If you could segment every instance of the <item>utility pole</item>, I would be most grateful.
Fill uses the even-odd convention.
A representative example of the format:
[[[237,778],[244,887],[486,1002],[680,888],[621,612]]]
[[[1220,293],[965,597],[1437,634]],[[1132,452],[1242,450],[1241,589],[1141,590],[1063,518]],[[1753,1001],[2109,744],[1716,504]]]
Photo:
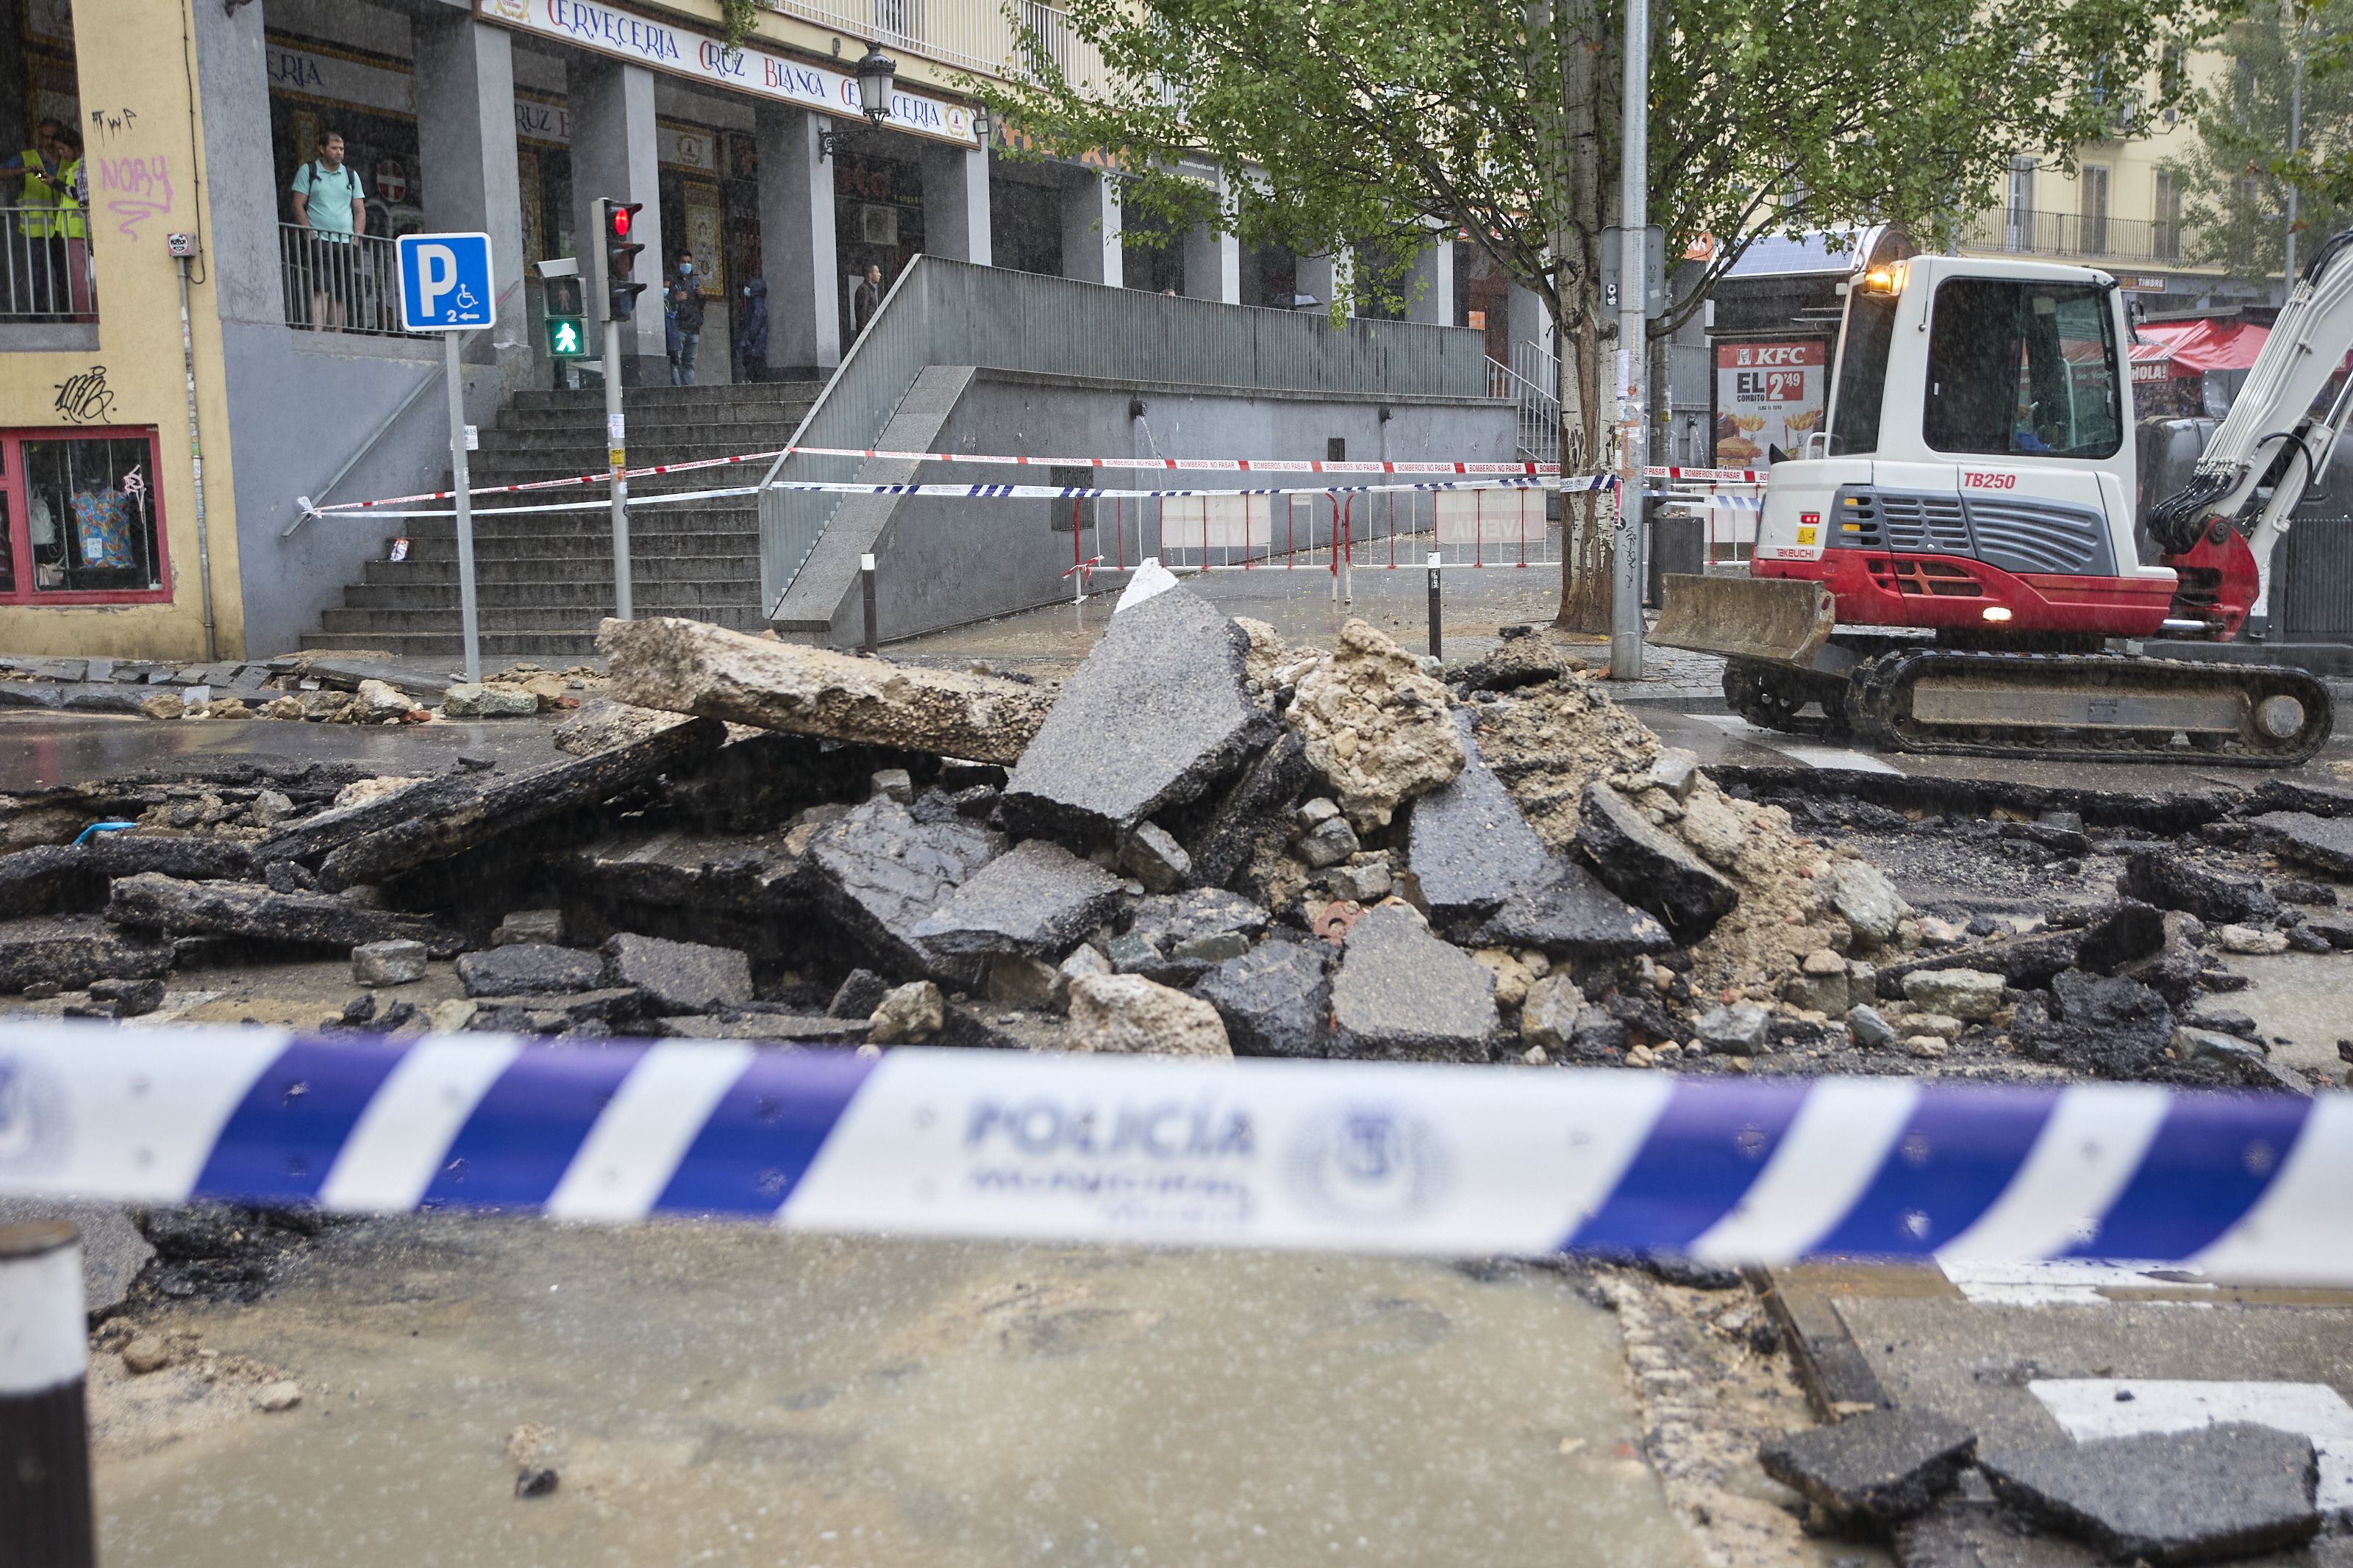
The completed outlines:
[[[1641,679],[1643,641],[1642,490],[1648,433],[1646,326],[1647,96],[1649,38],[1648,0],[1627,0],[1624,29],[1620,178],[1622,241],[1616,366],[1616,426],[1619,453],[1611,603],[1610,671],[1612,679],[1633,681]]]
[[[632,329],[636,297],[646,286],[633,281],[636,258],[644,246],[633,239],[634,221],[643,204],[599,197],[595,205],[601,232],[599,280],[602,286],[603,351],[611,517],[616,584],[615,617],[627,622],[634,617],[629,553],[625,416],[622,396],[622,340]]]

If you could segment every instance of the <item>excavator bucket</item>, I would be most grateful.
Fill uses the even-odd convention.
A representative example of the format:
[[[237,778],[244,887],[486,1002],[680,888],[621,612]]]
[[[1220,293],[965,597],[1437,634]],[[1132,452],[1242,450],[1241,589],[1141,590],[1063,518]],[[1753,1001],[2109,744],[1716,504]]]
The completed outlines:
[[[1667,647],[1812,669],[1835,626],[1835,600],[1822,584],[1803,580],[1669,574],[1662,579],[1662,609],[1650,639]]]

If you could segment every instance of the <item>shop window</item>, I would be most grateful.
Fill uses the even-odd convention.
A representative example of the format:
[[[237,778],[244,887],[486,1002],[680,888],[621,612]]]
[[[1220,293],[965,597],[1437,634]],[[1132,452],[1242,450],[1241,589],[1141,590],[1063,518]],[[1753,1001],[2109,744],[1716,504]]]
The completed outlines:
[[[0,603],[36,604],[116,603],[169,599],[155,475],[159,444],[153,429],[63,430],[49,428],[0,432]]]

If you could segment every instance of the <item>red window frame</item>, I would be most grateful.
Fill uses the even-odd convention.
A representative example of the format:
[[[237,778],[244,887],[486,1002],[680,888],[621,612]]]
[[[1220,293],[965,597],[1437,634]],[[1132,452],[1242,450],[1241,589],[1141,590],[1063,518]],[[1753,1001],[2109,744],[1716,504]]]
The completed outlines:
[[[88,605],[172,602],[174,586],[160,479],[160,438],[156,426],[93,425],[0,428],[0,525],[5,525],[16,581],[13,587],[0,586],[0,607],[66,607]],[[37,590],[30,536],[30,515],[25,494],[28,481],[22,448],[23,443],[78,439],[144,440],[149,452],[146,467],[149,522],[154,532],[155,588],[98,590]]]

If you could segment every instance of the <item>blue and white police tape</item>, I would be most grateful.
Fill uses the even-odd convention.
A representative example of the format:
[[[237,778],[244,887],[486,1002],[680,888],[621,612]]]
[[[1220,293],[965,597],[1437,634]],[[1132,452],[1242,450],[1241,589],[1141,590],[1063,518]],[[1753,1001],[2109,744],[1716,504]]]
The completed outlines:
[[[879,1057],[721,1042],[536,1044],[480,1034],[390,1043],[258,1031],[17,1022],[0,1026],[0,1193],[165,1204],[204,1199],[367,1214],[463,1206],[617,1224],[664,1215],[731,1217],[816,1230],[1052,1241],[1200,1245],[1458,1256],[1667,1252],[1735,1264],[1833,1255],[1996,1262],[2090,1257],[2192,1264],[2218,1279],[2353,1285],[2353,1095],[2303,1098],[2110,1085],[2026,1089],[1885,1079],[1770,1081],[1631,1072],[1256,1060],[1212,1061],[900,1048]]]

